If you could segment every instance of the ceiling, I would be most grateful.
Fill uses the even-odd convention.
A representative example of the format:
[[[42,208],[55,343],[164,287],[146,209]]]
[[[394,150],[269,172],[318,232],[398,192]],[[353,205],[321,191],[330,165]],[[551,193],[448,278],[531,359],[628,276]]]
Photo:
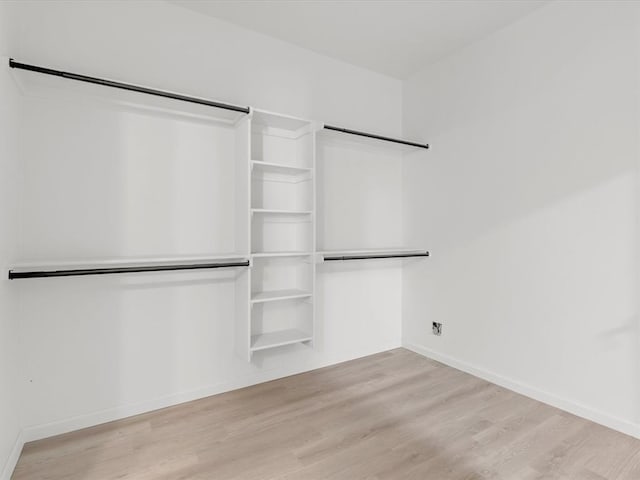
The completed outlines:
[[[423,67],[526,15],[545,4],[547,0],[371,0],[308,0],[304,1],[262,0],[169,0],[173,3],[203,14],[221,19],[349,63],[400,79],[405,79]]]

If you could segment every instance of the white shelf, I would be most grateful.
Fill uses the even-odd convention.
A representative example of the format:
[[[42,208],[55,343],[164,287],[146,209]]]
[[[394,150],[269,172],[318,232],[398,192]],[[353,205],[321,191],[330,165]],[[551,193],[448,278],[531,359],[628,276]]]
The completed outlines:
[[[303,211],[291,210],[277,209],[273,209],[251,208],[252,213],[261,214],[267,214],[290,215],[308,215],[312,214],[312,211]]]
[[[289,329],[279,331],[261,334],[256,334],[251,336],[251,345],[250,350],[253,352],[298,343],[310,341],[312,340],[312,335],[297,329]]]
[[[318,125],[308,120],[252,109],[251,126],[251,159],[247,163],[251,168],[249,178],[251,262],[253,267],[247,271],[250,281],[248,322],[244,322],[240,334],[244,344],[241,350],[250,359],[254,352],[310,341],[314,338],[314,320],[315,306],[312,300],[315,289],[315,132]]]
[[[367,255],[374,255],[381,254],[379,255],[392,254],[405,254],[424,253],[424,249],[393,248],[392,248],[386,249],[372,249],[350,250],[335,250],[319,251],[318,253],[322,255],[333,256]]]
[[[313,123],[311,120],[303,119],[296,117],[281,114],[258,109],[252,109],[254,126],[258,126],[269,127],[280,130],[298,133],[302,130],[309,129],[312,127]]]
[[[92,259],[83,260],[57,261],[44,261],[22,262],[14,264],[11,269],[17,272],[27,270],[41,270],[45,271],[52,270],[84,269],[95,268],[108,268],[163,265],[180,264],[193,264],[224,261],[246,261],[249,255],[235,254],[222,254],[221,255],[191,256],[151,257]]]
[[[282,257],[308,256],[314,254],[311,252],[303,252],[292,251],[288,252],[255,252],[251,254],[252,257],[257,258]]]
[[[251,303],[259,303],[275,301],[305,298],[311,297],[313,293],[302,290],[296,289],[287,289],[281,290],[258,292],[253,293]]]
[[[254,169],[265,172],[283,174],[292,174],[297,175],[311,172],[313,169],[306,167],[299,167],[288,165],[276,163],[266,162],[255,160],[251,162]]]

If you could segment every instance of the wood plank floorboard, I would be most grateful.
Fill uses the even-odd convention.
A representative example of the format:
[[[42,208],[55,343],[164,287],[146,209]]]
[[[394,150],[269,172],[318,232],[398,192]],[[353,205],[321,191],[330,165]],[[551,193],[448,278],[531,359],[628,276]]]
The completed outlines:
[[[400,348],[341,364],[26,444],[13,476],[12,480],[230,480],[380,480],[384,479],[431,480],[640,480],[640,440],[621,434]]]

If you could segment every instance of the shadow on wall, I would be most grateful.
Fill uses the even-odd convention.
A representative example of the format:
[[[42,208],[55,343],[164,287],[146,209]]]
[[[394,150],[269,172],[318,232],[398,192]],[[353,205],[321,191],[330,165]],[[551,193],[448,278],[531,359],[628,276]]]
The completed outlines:
[[[234,130],[196,121],[156,116],[131,108],[117,108],[88,99],[54,98],[28,98],[25,103],[22,143],[25,169],[22,212],[23,230],[21,257],[24,261],[57,261],[175,256],[217,254],[234,251],[234,209],[228,198],[234,198]],[[118,417],[149,408],[167,398],[209,388],[234,376],[248,376],[254,368],[236,357],[233,350],[234,270],[207,271],[19,280],[22,313],[21,340],[23,347],[24,424],[42,433]],[[84,455],[85,461],[91,463],[91,455]]]
[[[393,149],[385,148],[384,144],[371,146],[365,142],[361,143],[319,135],[316,161],[317,169],[318,206],[317,223],[318,250],[352,250],[399,247],[404,245],[402,225],[402,157],[400,148]]]
[[[472,239],[570,196],[637,169],[638,99],[638,69],[640,54],[636,45],[635,8],[589,8],[583,6],[567,8],[565,12],[548,15],[549,33],[542,38],[537,34],[541,24],[533,24],[515,38],[495,35],[483,43],[439,63],[410,80],[406,86],[404,123],[409,134],[433,142],[433,148],[426,152],[419,151],[406,155],[408,175],[422,186],[409,191],[419,202],[406,202],[409,209],[414,205],[428,215],[420,233],[429,233],[446,248]],[[565,36],[567,15],[578,15],[579,25],[572,21],[573,35]],[[562,42],[553,35],[561,32]],[[417,218],[418,210],[410,215]]]
[[[523,383],[628,422],[640,422],[639,274],[640,204],[638,133],[640,129],[637,24],[637,6],[554,2],[516,24],[438,63],[408,81],[405,90],[405,134],[427,138],[433,147],[428,152],[411,154],[405,160],[405,230],[410,243],[424,244],[434,253],[429,262],[407,269],[404,277],[406,328],[414,340],[472,365]],[[436,343],[428,331],[431,319],[444,322],[445,334]]]

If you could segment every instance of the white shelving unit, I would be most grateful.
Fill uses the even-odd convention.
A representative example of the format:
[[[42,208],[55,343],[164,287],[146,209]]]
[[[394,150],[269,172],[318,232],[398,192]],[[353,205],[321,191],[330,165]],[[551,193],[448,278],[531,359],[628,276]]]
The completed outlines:
[[[246,180],[248,193],[249,239],[251,266],[248,272],[248,295],[238,300],[246,302],[246,310],[236,320],[237,347],[240,354],[250,361],[254,353],[289,345],[312,342],[314,338],[315,245],[315,140],[317,126],[310,121],[253,109],[250,120],[249,151],[244,161],[247,167]]]
[[[253,293],[252,295],[251,303],[257,303],[275,301],[294,299],[312,297],[313,293],[312,292],[296,289],[285,289],[281,290],[277,290]]]
[[[251,341],[251,352],[253,352],[299,343],[309,342],[313,340],[313,336],[306,332],[295,329],[287,329],[269,333],[253,335]]]

